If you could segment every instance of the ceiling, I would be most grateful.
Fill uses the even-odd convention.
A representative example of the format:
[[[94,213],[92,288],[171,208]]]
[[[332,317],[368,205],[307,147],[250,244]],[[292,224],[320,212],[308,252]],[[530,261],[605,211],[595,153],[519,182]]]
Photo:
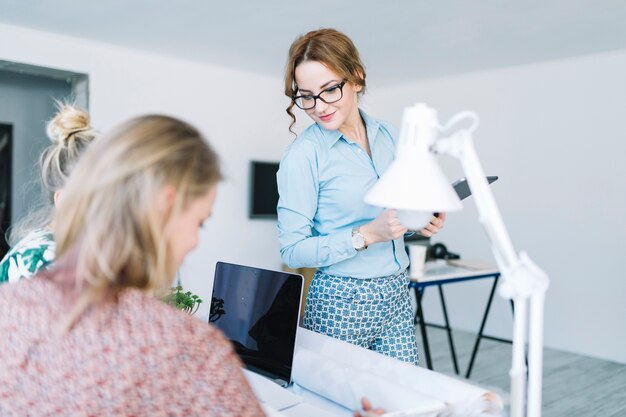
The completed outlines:
[[[334,27],[347,33],[358,47],[366,64],[370,80],[383,84],[392,84],[420,78],[448,75],[563,58],[626,48],[626,0],[472,0],[317,0],[313,1],[283,0],[230,0],[219,2],[208,0],[116,0],[94,1],[58,0],[0,0],[0,22],[175,56],[183,58],[281,77],[288,47],[297,35],[321,27]]]

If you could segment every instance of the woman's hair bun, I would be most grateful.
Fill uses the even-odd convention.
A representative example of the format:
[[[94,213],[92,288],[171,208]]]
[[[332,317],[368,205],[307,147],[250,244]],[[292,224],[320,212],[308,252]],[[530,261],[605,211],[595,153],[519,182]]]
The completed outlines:
[[[55,144],[64,146],[68,144],[76,133],[86,131],[91,129],[90,122],[90,114],[84,110],[79,108],[72,104],[62,103],[57,103],[58,111],[52,120],[50,120],[47,126],[47,134],[50,140]]]

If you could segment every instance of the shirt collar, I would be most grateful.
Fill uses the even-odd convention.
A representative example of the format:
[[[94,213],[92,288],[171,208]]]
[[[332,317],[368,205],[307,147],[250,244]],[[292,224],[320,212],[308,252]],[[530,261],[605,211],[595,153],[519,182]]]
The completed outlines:
[[[374,143],[380,126],[379,122],[375,119],[366,114],[363,110],[359,109],[360,115],[364,121],[370,146]],[[343,138],[347,140],[339,130],[328,130],[319,125],[318,126],[324,138],[324,143],[327,147],[329,149],[333,147],[337,141]]]

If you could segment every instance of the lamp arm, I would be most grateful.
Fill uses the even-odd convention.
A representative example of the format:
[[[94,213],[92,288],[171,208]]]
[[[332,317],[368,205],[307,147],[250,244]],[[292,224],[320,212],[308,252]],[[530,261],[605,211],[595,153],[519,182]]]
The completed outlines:
[[[440,153],[446,153],[460,160],[480,216],[479,221],[484,227],[496,256],[500,258],[498,264],[504,263],[507,267],[516,263],[518,257],[506,229],[501,215],[489,186],[474,146],[472,138],[466,131],[461,131],[448,138],[441,138],[435,143],[436,151]]]
[[[516,253],[503,220],[486,178],[474,146],[471,134],[466,130],[462,130],[449,137],[439,138],[432,146],[432,151],[436,153],[445,153],[458,159],[461,163],[477,207],[480,222],[483,226],[488,237],[498,265],[504,277],[505,284],[501,291],[505,297],[513,299],[517,296],[528,298],[534,293],[547,290],[548,282],[547,275],[531,261],[525,253]],[[524,278],[517,278],[520,269],[524,269]]]
[[[549,281],[547,275],[536,265],[532,262],[525,252],[516,253],[484,173],[473,143],[471,133],[477,125],[476,119],[474,124],[470,129],[460,130],[448,137],[439,138],[432,146],[431,151],[438,153],[446,153],[460,160],[476,203],[480,221],[488,236],[497,263],[503,277],[499,291],[501,296],[514,301],[513,353],[511,372],[511,417],[520,417],[524,415],[524,406],[527,402],[526,415],[530,417],[541,417],[542,354],[543,338],[543,313],[545,294]],[[528,396],[526,401],[526,381],[525,350],[527,330],[529,331],[529,369]],[[474,114],[469,112],[462,115],[476,118]],[[458,117],[449,126],[462,118]]]

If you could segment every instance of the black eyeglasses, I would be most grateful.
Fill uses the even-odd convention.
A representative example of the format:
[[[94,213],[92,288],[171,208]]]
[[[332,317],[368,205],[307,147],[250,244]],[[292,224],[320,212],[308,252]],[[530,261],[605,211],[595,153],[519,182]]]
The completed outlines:
[[[300,108],[304,110],[308,110],[314,108],[316,105],[316,100],[319,99],[325,103],[330,104],[339,101],[343,97],[343,93],[342,89],[346,82],[345,80],[340,83],[336,85],[330,87],[322,91],[317,95],[304,95],[296,96],[292,97],[293,102]]]

